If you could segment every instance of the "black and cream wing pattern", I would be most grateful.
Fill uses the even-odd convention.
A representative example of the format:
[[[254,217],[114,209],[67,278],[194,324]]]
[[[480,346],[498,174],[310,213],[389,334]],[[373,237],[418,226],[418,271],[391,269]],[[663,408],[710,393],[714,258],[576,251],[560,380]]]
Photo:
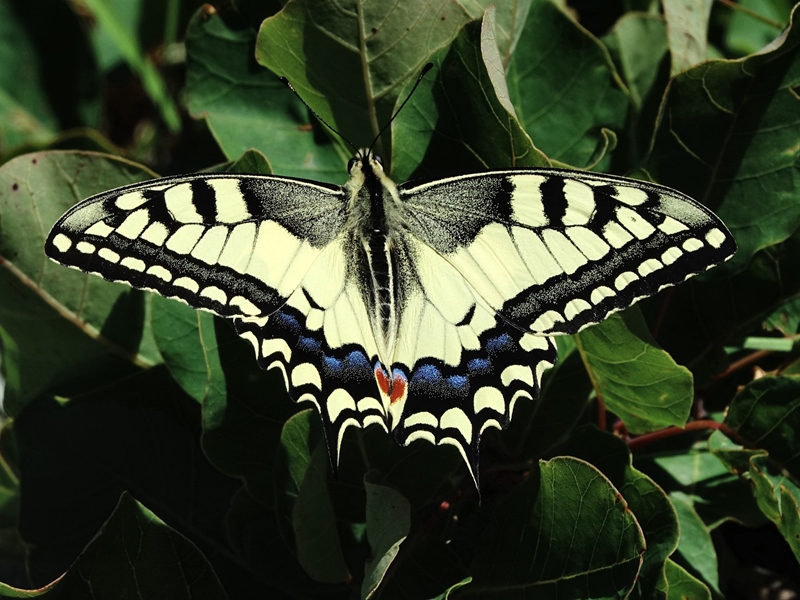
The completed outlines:
[[[510,421],[516,402],[538,397],[543,373],[557,361],[553,335],[572,334],[639,300],[726,260],[735,252],[735,242],[723,223],[708,209],[681,193],[662,186],[619,177],[560,169],[509,170],[453,177],[426,183],[395,186],[372,151],[362,150],[349,163],[350,180],[343,187],[278,176],[194,174],[130,185],[94,196],[75,206],[55,224],[46,242],[46,254],[60,263],[174,298],[232,320],[236,331],[253,345],[260,367],[280,369],[294,401],[312,401],[321,415],[332,463],[336,465],[345,430],[377,423],[404,445],[419,439],[456,447],[477,480],[480,435],[489,427],[502,428]]]

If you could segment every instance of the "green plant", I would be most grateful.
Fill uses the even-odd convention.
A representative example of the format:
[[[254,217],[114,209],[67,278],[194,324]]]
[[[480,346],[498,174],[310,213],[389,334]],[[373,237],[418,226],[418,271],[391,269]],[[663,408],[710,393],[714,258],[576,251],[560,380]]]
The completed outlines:
[[[68,207],[91,194],[154,176],[151,171],[120,156],[52,147],[113,147],[94,133],[60,133],[65,126],[97,125],[96,99],[54,97],[46,83],[22,93],[8,76],[6,115],[26,115],[1,126],[6,162],[0,169],[0,327],[5,388],[0,505],[7,583],[20,588],[49,585],[35,593],[0,585],[2,596],[215,598],[345,596],[424,597],[487,595],[580,598],[723,597],[738,581],[721,527],[733,520],[779,532],[795,559],[799,556],[797,379],[798,281],[798,104],[800,29],[786,2],[756,4],[789,27],[769,48],[754,52],[780,31],[753,27],[752,16],[716,7],[710,41],[725,58],[708,60],[707,17],[665,1],[665,15],[628,11],[599,40],[576,22],[576,16],[548,1],[519,2],[484,14],[482,6],[352,2],[352,12],[334,12],[339,5],[292,0],[276,16],[252,5],[195,13],[186,33],[186,106],[209,129],[216,146],[190,122],[177,139],[173,102],[119,15],[88,2],[144,85],[166,127],[141,127],[131,152],[152,162],[179,141],[165,167],[276,173],[342,183],[350,149],[315,122],[274,75],[285,75],[318,114],[359,145],[370,144],[426,61],[436,66],[378,144],[396,180],[482,170],[555,164],[635,175],[675,187],[711,206],[735,234],[740,252],[726,264],[560,343],[560,361],[549,373],[539,403],[518,403],[511,426],[483,439],[480,497],[455,450],[416,443],[401,449],[377,428],[347,434],[337,476],[331,476],[316,413],[288,401],[279,374],[258,370],[250,348],[226,322],[171,301],[61,268],[45,259],[41,245],[50,226]],[[5,63],[41,52],[41,38],[23,38],[26,42],[6,47]],[[28,22],[20,3],[0,2],[9,22]],[[73,14],[63,28],[91,52]],[[75,71],[97,77],[97,66],[88,58]]]

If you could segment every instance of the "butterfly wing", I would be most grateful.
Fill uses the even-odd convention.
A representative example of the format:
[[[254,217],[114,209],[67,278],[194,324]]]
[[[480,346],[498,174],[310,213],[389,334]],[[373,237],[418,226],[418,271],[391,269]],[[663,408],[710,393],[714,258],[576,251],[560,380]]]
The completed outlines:
[[[275,311],[295,291],[314,261],[343,227],[345,195],[341,188],[292,179],[269,176],[216,175],[196,174],[129,185],[94,196],[70,209],[53,227],[44,245],[47,255],[62,264],[182,300],[193,307],[208,310],[224,317],[260,317]]]
[[[400,187],[409,225],[414,234],[448,260],[491,307],[512,322],[540,335],[573,334],[644,297],[684,280],[730,258],[737,246],[724,224],[705,207],[681,193],[666,187],[629,179],[577,171],[533,169],[456,177],[418,186]]]
[[[518,399],[533,399],[539,396],[542,373],[556,362],[557,350],[552,338],[536,335],[507,321],[482,298],[457,269],[432,247],[410,237],[406,240],[415,278],[405,286],[405,299],[392,366],[392,380],[401,382],[398,394],[393,390],[388,407],[397,440],[402,446],[420,438],[432,443],[453,445],[460,451],[477,485],[480,437],[487,428],[503,429],[508,424]]]
[[[398,338],[397,369],[408,381],[408,395],[399,402],[396,435],[403,444],[422,437],[436,444],[454,444],[477,475],[479,436],[488,427],[502,428],[508,423],[518,398],[537,398],[543,371],[554,364],[557,350],[550,335],[574,333],[643,297],[680,282],[732,256],[736,245],[722,222],[707,209],[680,193],[660,186],[610,176],[560,170],[538,169],[527,171],[498,172],[451,178],[421,185],[406,184],[399,187],[403,219],[413,251],[417,284],[411,287]]]
[[[373,367],[377,351],[361,293],[347,272],[346,239],[342,232],[346,219],[346,194],[341,188],[301,180],[270,176],[196,174],[162,179],[123,187],[93,197],[73,207],[54,226],[46,242],[46,254],[62,264],[181,300],[192,306],[232,319],[238,333],[253,344],[260,366],[280,368],[291,396],[297,401],[310,399],[321,413],[332,462],[336,463],[343,433],[348,426],[365,426],[376,421],[386,429],[386,410],[380,400]]]

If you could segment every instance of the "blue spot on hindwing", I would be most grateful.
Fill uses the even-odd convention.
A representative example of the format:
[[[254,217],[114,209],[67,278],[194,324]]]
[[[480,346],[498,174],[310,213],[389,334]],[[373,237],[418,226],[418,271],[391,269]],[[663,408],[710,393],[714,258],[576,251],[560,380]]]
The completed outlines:
[[[489,360],[482,358],[475,358],[468,361],[467,365],[467,369],[470,374],[474,375],[485,374],[491,372],[492,368],[491,362]]]
[[[293,332],[298,332],[303,330],[303,328],[296,317],[283,311],[278,311],[270,317],[271,322],[276,325],[287,329]]]
[[[499,335],[488,339],[486,343],[486,351],[490,356],[497,353],[506,352],[514,349],[515,345],[514,341],[508,333],[503,332]]]

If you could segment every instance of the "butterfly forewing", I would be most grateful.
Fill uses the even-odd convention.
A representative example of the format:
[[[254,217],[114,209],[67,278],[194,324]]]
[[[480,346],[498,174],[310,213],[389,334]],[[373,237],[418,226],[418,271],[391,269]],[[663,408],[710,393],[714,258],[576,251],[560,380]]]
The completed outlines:
[[[517,400],[538,397],[543,372],[556,362],[556,347],[550,335],[573,333],[666,286],[673,285],[732,256],[736,246],[724,225],[706,208],[678,192],[657,185],[584,172],[540,169],[483,173],[396,187],[383,173],[381,165],[369,151],[360,151],[351,163],[351,179],[343,188],[278,176],[196,174],[131,185],[95,196],[74,207],[56,223],[46,242],[46,253],[58,262],[169,296],[232,319],[238,333],[253,344],[260,367],[280,369],[293,399],[313,402],[321,414],[332,463],[337,463],[345,430],[377,423],[404,445],[419,439],[456,446],[477,482],[480,437],[488,427],[503,428],[510,420]]]
[[[205,309],[226,317],[256,317],[270,314],[287,300],[323,249],[341,230],[345,217],[345,196],[340,188],[280,177],[197,174],[131,185],[94,196],[74,207],[59,220],[46,240],[46,254],[60,263],[184,301],[193,307]]]
[[[731,257],[736,245],[724,225],[706,208],[685,195],[665,187],[618,177],[573,171],[538,169],[525,171],[507,171],[457,177],[417,186],[401,187],[399,192],[410,215],[408,221],[414,234],[441,253],[487,303],[511,321],[540,335],[574,333],[658,290],[676,284]]]

